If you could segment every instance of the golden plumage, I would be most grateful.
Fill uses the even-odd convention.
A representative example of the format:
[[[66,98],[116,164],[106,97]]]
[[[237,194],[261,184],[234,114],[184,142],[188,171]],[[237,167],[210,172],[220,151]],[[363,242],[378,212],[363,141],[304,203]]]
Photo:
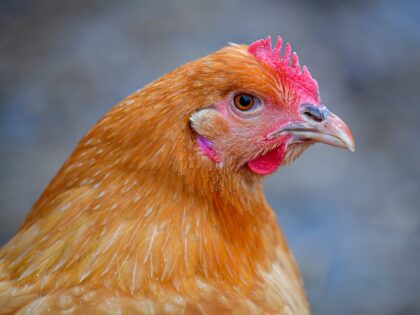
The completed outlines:
[[[188,121],[195,110],[216,104],[232,90],[252,91],[276,99],[285,99],[273,71],[249,54],[246,46],[231,46],[172,71],[126,98],[101,119],[83,138],[31,210],[16,236],[0,250],[0,313],[39,314],[247,314],[310,314],[294,260],[276,223],[276,217],[262,194],[261,177],[237,166],[243,155],[228,161],[221,167],[202,155],[195,142],[195,136]],[[211,132],[229,134],[230,128],[223,120],[215,118]]]

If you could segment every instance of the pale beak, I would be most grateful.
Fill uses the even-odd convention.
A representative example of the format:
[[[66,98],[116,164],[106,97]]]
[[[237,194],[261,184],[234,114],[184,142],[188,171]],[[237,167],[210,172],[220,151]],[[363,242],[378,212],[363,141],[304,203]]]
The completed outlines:
[[[285,134],[289,134],[292,136],[291,141],[292,143],[303,142],[318,142],[341,148],[347,149],[354,153],[355,149],[355,143],[351,132],[348,126],[337,116],[328,111],[326,107],[321,105],[303,104],[302,107],[302,112],[303,122],[290,124],[267,136],[270,139]]]

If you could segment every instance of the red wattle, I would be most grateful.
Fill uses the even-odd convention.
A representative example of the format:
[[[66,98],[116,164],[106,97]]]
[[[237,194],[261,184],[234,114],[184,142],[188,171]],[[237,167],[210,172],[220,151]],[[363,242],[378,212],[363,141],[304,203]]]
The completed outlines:
[[[286,152],[286,145],[284,144],[276,149],[254,159],[247,162],[249,169],[253,172],[260,175],[267,175],[272,173],[277,170],[277,169],[281,164],[285,156]]]

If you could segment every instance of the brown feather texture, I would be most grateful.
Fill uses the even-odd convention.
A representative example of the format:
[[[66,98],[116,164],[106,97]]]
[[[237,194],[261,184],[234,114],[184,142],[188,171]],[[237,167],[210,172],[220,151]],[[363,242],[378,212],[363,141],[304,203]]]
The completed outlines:
[[[250,91],[276,100],[289,97],[279,86],[275,72],[247,51],[247,46],[233,45],[180,67],[144,87],[119,103],[85,135],[31,210],[17,234],[0,250],[0,314],[300,314],[310,314],[297,267],[278,226],[275,217],[262,192],[261,177],[240,166],[253,156],[239,155],[227,140],[228,154],[235,157],[220,164],[214,163],[200,152],[190,118],[198,110],[210,107],[226,97],[232,91]],[[231,127],[218,115],[200,117],[208,122],[195,127],[214,136],[231,133]],[[288,154],[287,161],[297,158],[301,151]]]

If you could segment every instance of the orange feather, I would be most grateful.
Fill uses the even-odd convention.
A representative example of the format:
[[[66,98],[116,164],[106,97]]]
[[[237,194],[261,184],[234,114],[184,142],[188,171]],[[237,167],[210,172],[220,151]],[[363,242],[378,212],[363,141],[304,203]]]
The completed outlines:
[[[0,252],[0,313],[86,313],[193,314],[309,314],[308,306],[294,260],[276,223],[276,219],[262,192],[261,177],[229,164],[219,167],[200,153],[188,120],[197,109],[212,105],[234,90],[245,90],[276,99],[284,99],[274,72],[254,58],[244,46],[234,45],[176,69],[131,95],[111,110],[85,135],[31,210],[17,234]],[[229,126],[216,119],[217,132],[229,133]]]

